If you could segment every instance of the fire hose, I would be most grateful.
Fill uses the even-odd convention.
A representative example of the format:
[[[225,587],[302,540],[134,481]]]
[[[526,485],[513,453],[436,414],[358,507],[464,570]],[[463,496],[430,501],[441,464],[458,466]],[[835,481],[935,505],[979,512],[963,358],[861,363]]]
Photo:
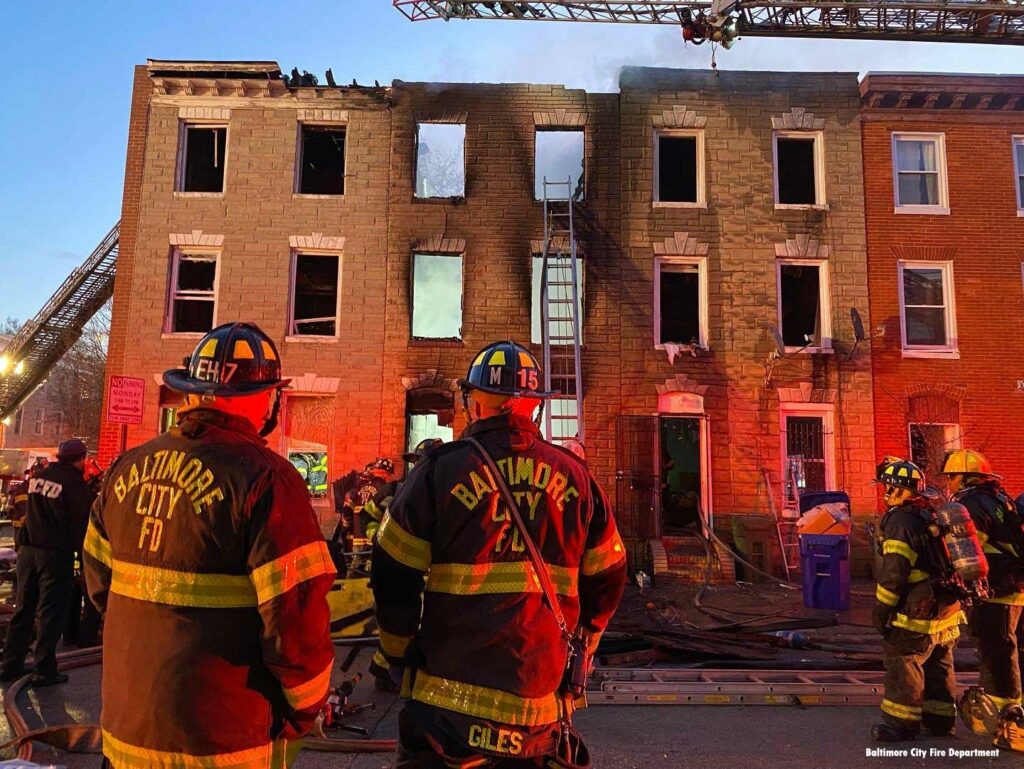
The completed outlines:
[[[71,753],[88,754],[100,754],[102,749],[102,734],[97,724],[70,724],[47,727],[31,730],[18,705],[18,696],[30,682],[32,676],[26,675],[7,688],[3,698],[4,713],[15,738],[0,746],[0,750],[17,746],[19,760],[32,761],[32,742],[36,741]],[[317,736],[304,739],[302,745],[303,749],[317,752],[370,753],[395,752],[397,741],[389,739],[336,739]],[[102,650],[100,646],[88,649],[57,654],[58,668],[61,672],[102,664]]]

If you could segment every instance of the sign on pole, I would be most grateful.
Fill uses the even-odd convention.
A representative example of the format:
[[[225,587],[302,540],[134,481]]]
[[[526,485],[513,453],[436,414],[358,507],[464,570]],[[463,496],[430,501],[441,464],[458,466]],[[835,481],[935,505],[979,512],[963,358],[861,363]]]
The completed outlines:
[[[141,378],[118,376],[111,376],[110,380],[107,403],[107,413],[106,417],[108,422],[122,424],[141,424],[143,420],[145,385],[145,380]]]

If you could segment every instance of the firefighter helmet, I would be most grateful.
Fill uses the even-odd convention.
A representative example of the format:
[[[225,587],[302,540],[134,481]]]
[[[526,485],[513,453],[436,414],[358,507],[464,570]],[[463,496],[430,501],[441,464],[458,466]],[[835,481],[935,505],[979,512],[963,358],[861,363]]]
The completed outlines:
[[[372,472],[376,470],[382,471],[389,475],[393,474],[395,469],[393,461],[385,457],[379,457],[366,465],[363,472]]]
[[[439,438],[426,438],[417,443],[412,452],[404,453],[402,459],[407,462],[414,464],[424,457],[432,448],[442,445],[443,441]]]
[[[87,447],[81,439],[73,438],[61,442],[58,447],[57,454],[57,459],[72,461],[85,458],[87,454]]]
[[[993,473],[991,463],[979,452],[967,449],[958,449],[947,452],[944,459],[942,471],[943,475],[959,475],[982,476],[995,479],[1002,479],[999,475]]]
[[[914,463],[897,457],[887,456],[876,467],[875,481],[886,486],[904,488],[918,494],[923,492],[925,485],[925,477],[923,471]]]
[[[285,387],[290,380],[282,379],[280,357],[272,340],[256,325],[243,322],[234,322],[218,326],[201,339],[191,355],[184,360],[184,368],[168,370],[163,375],[164,383],[173,390],[184,393],[222,397],[243,396]]]
[[[1024,752],[1024,708],[1018,704],[1013,704],[1004,708],[999,720],[993,745],[1002,748],[1019,752]]]
[[[981,687],[973,686],[965,690],[958,704],[957,710],[964,724],[975,734],[983,735],[995,733],[999,720],[999,708]]]
[[[513,341],[509,340],[493,343],[483,348],[473,360],[465,378],[459,382],[464,391],[475,390],[503,396],[543,399],[555,396],[556,392],[542,390],[541,368],[535,356],[529,350]]]

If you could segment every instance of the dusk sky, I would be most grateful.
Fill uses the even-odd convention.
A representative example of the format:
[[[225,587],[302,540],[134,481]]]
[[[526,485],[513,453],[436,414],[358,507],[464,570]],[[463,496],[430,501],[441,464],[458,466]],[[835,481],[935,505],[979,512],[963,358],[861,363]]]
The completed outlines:
[[[600,91],[615,91],[618,71],[624,64],[698,68],[709,67],[711,47],[684,45],[677,30],[670,27],[524,22],[409,22],[386,0],[340,0],[292,3],[224,0],[182,0],[160,3],[65,0],[57,3],[6,3],[0,41],[4,57],[4,110],[0,126],[0,156],[5,173],[0,186],[0,320],[10,315],[21,320],[33,316],[68,273],[84,259],[119,216],[132,70],[148,58],[277,60],[286,71],[295,66],[320,75],[330,66],[338,83],[413,80],[557,83]],[[745,37],[730,51],[718,50],[719,69],[1024,73],[1024,48],[979,45],[778,40]]]

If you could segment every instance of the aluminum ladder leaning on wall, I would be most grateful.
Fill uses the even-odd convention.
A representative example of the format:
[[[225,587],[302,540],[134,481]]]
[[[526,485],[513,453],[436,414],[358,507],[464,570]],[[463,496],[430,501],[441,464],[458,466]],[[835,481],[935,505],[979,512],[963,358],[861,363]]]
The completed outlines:
[[[564,181],[550,181],[543,179],[544,235],[541,269],[541,336],[543,352],[544,389],[557,391],[560,396],[548,402],[544,414],[545,432],[549,440],[560,443],[572,437],[584,442],[583,395],[581,368],[581,273],[574,230],[573,209],[574,186],[571,177]]]

